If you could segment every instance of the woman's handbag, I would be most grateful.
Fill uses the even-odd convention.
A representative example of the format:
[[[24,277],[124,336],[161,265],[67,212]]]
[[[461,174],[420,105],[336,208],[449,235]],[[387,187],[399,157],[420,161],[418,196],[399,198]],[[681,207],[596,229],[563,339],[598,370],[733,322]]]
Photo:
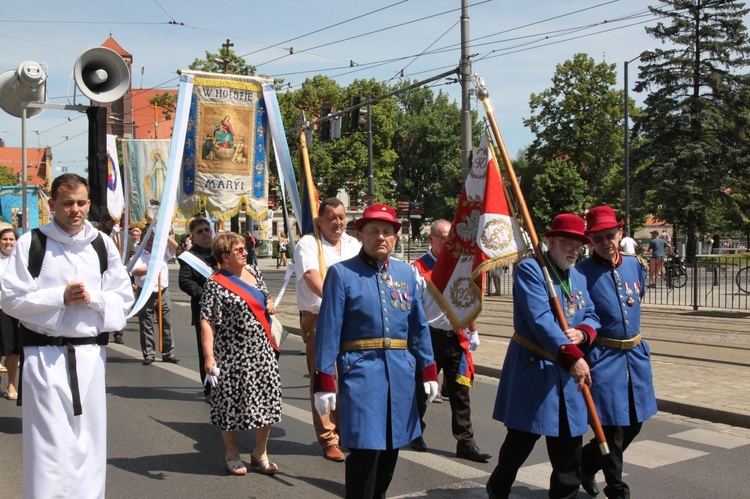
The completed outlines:
[[[281,345],[287,336],[288,332],[283,326],[278,318],[274,316],[271,316],[271,334],[274,342],[276,346],[280,348]]]

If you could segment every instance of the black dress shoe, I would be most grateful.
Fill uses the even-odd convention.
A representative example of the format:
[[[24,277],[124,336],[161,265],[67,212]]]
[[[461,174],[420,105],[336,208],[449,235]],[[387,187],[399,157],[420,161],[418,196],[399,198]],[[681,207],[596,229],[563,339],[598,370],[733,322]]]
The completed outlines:
[[[411,450],[412,449],[419,452],[425,452],[428,450],[425,442],[422,436],[420,436],[416,438],[410,443]]]
[[[145,365],[149,365],[153,363],[154,361],[154,359],[152,358],[147,358],[143,360],[142,364]]]
[[[600,492],[600,490],[598,486],[594,475],[590,476],[583,476],[582,474],[581,484],[586,493],[592,497],[596,497]]]
[[[166,356],[168,357],[163,357],[162,360],[164,362],[175,364],[177,364],[181,361],[179,359],[173,356]]]
[[[491,454],[484,453],[480,450],[476,444],[474,444],[469,446],[465,446],[457,448],[456,457],[466,459],[477,462],[485,462],[492,458]]]

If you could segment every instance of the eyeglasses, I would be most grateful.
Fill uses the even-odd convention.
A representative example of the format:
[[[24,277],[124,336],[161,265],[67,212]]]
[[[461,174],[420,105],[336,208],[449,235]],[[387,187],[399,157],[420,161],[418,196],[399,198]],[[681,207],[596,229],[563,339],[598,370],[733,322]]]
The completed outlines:
[[[207,227],[206,228],[200,229],[195,230],[194,232],[197,234],[207,233],[210,232],[211,229]]]
[[[229,251],[231,252],[229,253],[234,253],[239,254],[248,253],[247,249],[244,247],[240,247]]]
[[[582,247],[581,242],[560,238],[555,238],[559,243],[566,251],[570,252],[574,251],[579,252]]]
[[[596,236],[592,237],[592,241],[596,244],[600,244],[606,240],[607,241],[612,241],[617,237],[618,233],[619,232],[614,232],[616,233],[609,233]]]
[[[430,234],[431,237],[435,237],[440,239],[441,241],[446,242],[449,238],[449,236],[443,236],[436,234]]]

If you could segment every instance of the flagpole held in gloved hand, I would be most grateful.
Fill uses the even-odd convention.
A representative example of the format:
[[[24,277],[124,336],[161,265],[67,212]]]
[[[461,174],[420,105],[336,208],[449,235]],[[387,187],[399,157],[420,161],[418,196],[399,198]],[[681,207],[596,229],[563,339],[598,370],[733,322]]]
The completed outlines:
[[[542,270],[549,294],[551,307],[559,325],[564,330],[567,323],[562,307],[559,301],[540,246],[539,240],[509,156],[494,116],[494,112],[489,100],[489,94],[480,78],[475,78],[475,84],[477,88],[477,96],[483,105],[494,137],[506,167],[508,179],[518,204],[518,210],[523,218],[525,227],[532,244],[535,256]],[[588,386],[583,383],[581,391],[591,420],[591,424],[602,455],[609,455],[609,449],[593,399]]]

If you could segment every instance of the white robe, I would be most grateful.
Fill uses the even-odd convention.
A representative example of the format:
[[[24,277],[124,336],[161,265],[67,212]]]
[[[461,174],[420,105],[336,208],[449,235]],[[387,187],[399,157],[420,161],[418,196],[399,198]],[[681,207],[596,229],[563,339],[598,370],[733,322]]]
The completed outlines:
[[[75,346],[82,414],[74,417],[67,362],[67,347],[25,347],[22,384],[23,448],[23,498],[50,498],[54,497],[103,498],[105,494],[106,472],[106,405],[105,372],[106,349],[96,345]],[[98,256],[91,243],[99,232],[87,220],[81,232],[72,236],[59,229],[53,222],[42,227],[42,232],[47,236],[46,251],[39,277],[33,279],[27,269],[31,233],[24,234],[14,247],[1,286],[0,306],[9,315],[16,317],[27,328],[48,336],[95,337],[101,332],[122,330],[126,323],[126,315],[134,302],[131,283],[114,244],[107,236],[103,235],[107,253],[107,270],[101,275]],[[65,306],[63,299],[64,289],[70,281],[83,282],[91,298],[90,303]]]

